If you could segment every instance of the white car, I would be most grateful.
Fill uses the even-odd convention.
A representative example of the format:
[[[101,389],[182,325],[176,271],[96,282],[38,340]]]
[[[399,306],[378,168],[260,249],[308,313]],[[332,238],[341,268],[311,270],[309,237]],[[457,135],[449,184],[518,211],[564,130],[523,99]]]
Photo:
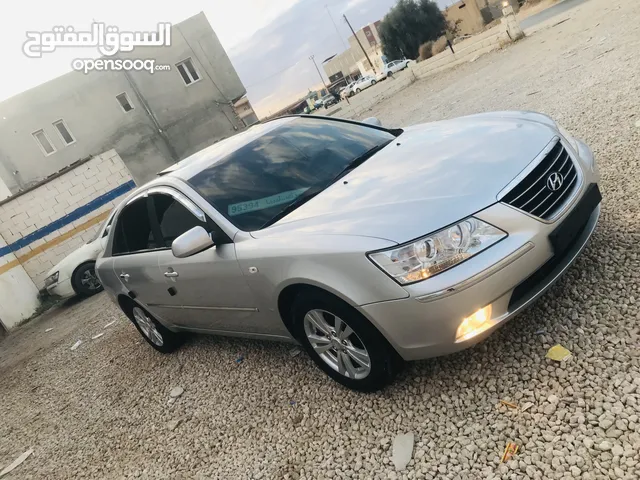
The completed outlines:
[[[68,298],[75,295],[90,296],[100,292],[103,288],[95,272],[95,261],[105,248],[112,217],[110,216],[97,231],[95,236],[88,242],[68,255],[49,271],[45,280],[45,287],[50,294],[63,298]]]
[[[371,75],[361,77],[353,86],[352,89],[356,94],[367,88],[377,83],[376,78]]]
[[[379,81],[391,76],[395,73],[405,69],[412,61],[408,59],[403,59],[401,60],[395,60],[388,63],[384,66],[383,71],[378,74],[377,79]]]
[[[353,88],[356,83],[357,82],[351,82],[339,92],[342,99],[353,96],[354,92]]]

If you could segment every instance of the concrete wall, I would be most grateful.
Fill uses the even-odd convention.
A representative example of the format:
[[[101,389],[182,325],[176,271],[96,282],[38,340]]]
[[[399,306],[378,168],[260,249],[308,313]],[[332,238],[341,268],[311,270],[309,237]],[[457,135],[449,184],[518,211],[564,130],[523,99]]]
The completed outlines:
[[[154,58],[157,64],[169,64],[172,70],[149,72],[94,71],[87,74],[72,72],[0,103],[0,154],[0,177],[13,194],[25,189],[83,158],[96,152],[116,149],[138,183],[143,183],[153,178],[157,172],[192,153],[234,133],[245,126],[233,109],[231,102],[244,94],[245,90],[224,50],[204,15],[201,13],[172,27],[172,47],[139,47],[126,56],[139,59]],[[188,58],[192,59],[201,80],[186,86],[175,64]],[[57,151],[45,156],[31,134],[40,129],[44,131]],[[63,119],[76,141],[66,147],[52,123]],[[134,109],[126,113],[115,98],[122,93],[126,93]]]
[[[246,91],[227,55],[204,14],[200,13],[172,27],[172,47],[141,47],[126,56],[133,58],[154,58],[158,64],[168,64],[172,67],[171,71],[162,71],[151,74],[145,71],[130,71],[130,77],[149,107],[179,159],[183,158],[237,132],[245,126],[233,108],[233,102],[243,96]],[[175,64],[190,58],[201,79],[186,86]]]
[[[39,304],[38,299],[38,290],[33,282],[25,270],[17,261],[16,257],[12,252],[0,257],[0,330],[4,329],[9,330],[18,325],[22,321],[30,317],[35,311]],[[0,235],[0,250],[5,249],[7,244]],[[4,269],[5,265],[14,265],[13,267]]]
[[[10,196],[11,192],[7,185],[4,182],[0,176],[0,201]]]
[[[477,3],[473,1],[466,0],[462,1],[459,1],[444,10],[443,13],[447,21],[458,24],[458,35],[467,35],[474,34],[481,31],[484,27],[485,23],[482,16],[480,9]]]
[[[22,268],[35,286],[35,293],[43,287],[47,272],[68,254],[92,238],[97,229],[123,195],[136,187],[124,163],[115,150],[110,150],[89,160],[34,188],[0,203],[0,237],[6,242],[0,249],[0,275],[10,274],[17,275]],[[7,291],[0,283],[0,300]]]
[[[157,172],[172,164],[173,160],[166,145],[158,134],[157,129],[122,72],[92,72],[87,75],[80,72],[72,72],[0,103],[0,117],[7,118],[0,123],[0,164],[5,167],[0,173],[7,185],[13,193],[29,187],[75,162],[92,154],[116,148],[134,176],[141,182],[148,180]],[[32,136],[32,132],[43,129],[56,149],[55,153],[45,156]],[[64,145],[52,123],[62,118],[76,141],[68,147]],[[115,97],[122,93],[126,93],[135,109],[125,113]]]
[[[410,64],[409,69],[394,75],[392,79],[385,80],[363,91],[350,99],[350,103],[342,102],[327,111],[323,111],[322,115],[335,116],[351,119],[356,119],[370,116],[369,111],[384,98],[388,98],[407,87],[418,79],[425,78],[456,66],[462,63],[473,61],[479,56],[499,48],[502,43],[509,40],[504,27],[497,28],[484,32],[458,44],[454,54],[448,49],[433,57],[422,62]]]

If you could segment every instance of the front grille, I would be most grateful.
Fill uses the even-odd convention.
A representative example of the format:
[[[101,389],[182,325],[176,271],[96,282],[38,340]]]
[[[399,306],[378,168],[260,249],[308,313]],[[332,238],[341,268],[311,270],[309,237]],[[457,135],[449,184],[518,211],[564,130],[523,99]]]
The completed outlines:
[[[501,199],[501,201],[530,214],[545,220],[551,219],[563,206],[577,186],[578,182],[578,173],[572,160],[560,141],[558,141],[548,154],[542,160],[520,183]],[[554,173],[559,174],[562,178],[561,185],[554,191],[548,185],[551,176],[555,186],[559,185],[558,178]]]

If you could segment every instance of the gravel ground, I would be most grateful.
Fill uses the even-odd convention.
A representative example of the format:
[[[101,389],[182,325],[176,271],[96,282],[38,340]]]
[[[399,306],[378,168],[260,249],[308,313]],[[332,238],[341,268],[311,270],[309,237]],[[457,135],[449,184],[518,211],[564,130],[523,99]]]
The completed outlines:
[[[0,343],[0,467],[32,446],[35,453],[11,474],[13,478],[362,478],[460,478],[465,479],[638,478],[640,474],[640,344],[639,340],[640,264],[640,173],[640,68],[640,3],[635,0],[592,0],[572,11],[570,21],[542,31],[512,47],[413,85],[367,114],[379,116],[386,125],[402,125],[497,109],[532,109],[550,114],[592,146],[600,163],[604,201],[602,219],[589,247],[566,276],[535,305],[477,347],[453,356],[409,364],[396,383],[381,393],[366,396],[343,389],[323,375],[304,354],[289,356],[290,345],[196,336],[175,355],[162,356],[146,345],[104,294],[81,302],[74,301],[20,329]],[[416,441],[413,459],[405,471],[395,473],[390,450],[395,434],[413,431]],[[543,356],[557,342],[574,352],[568,361],[556,364]],[[504,465],[499,462],[507,441],[521,445],[517,455]],[[499,405],[501,399],[532,407],[523,412]],[[181,386],[185,392],[170,403],[170,390]],[[79,338],[85,342],[74,352],[69,349]]]

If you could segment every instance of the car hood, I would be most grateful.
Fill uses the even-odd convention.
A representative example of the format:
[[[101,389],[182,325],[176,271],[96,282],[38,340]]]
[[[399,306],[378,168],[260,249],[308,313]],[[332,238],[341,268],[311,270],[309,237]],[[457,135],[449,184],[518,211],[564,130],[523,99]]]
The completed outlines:
[[[499,192],[513,180],[548,144],[558,134],[552,121],[544,115],[524,112],[502,112],[491,114],[483,114],[410,127],[394,141],[346,176],[269,228],[252,233],[257,238],[275,235],[305,234],[357,235],[381,238],[401,243],[432,232],[466,217],[495,203]]]

